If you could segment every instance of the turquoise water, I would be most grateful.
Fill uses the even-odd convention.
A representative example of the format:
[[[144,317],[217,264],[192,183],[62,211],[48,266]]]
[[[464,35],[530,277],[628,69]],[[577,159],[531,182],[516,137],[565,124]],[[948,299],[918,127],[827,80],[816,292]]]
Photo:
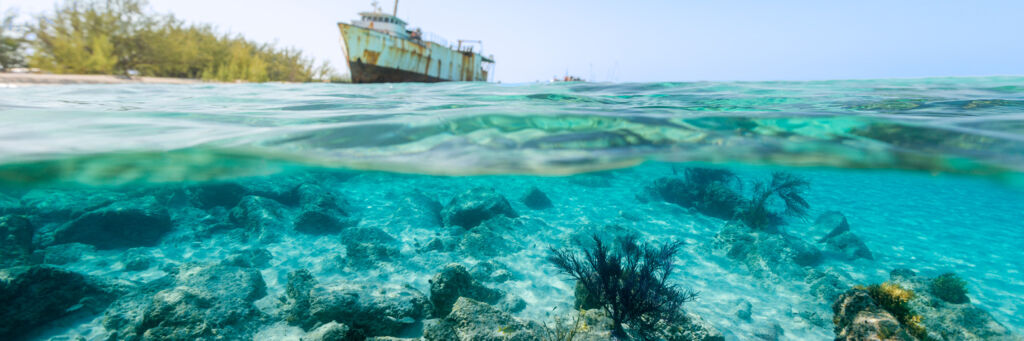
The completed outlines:
[[[822,340],[835,338],[832,304],[837,295],[854,286],[887,282],[893,269],[911,269],[922,284],[951,271],[966,281],[968,304],[941,301],[925,286],[902,282],[919,293],[914,304],[934,338],[1018,340],[1024,329],[1024,109],[1024,77],[996,77],[802,82],[698,83],[421,84],[343,85],[325,84],[44,86],[0,89],[0,189],[1,285],[0,339],[297,339],[333,320],[372,336],[418,338],[446,315],[436,312],[432,284],[449,263],[462,264],[480,285],[502,291],[502,298],[487,303],[523,321],[545,323],[574,314],[574,283],[549,262],[550,248],[584,249],[591,233],[607,239],[631,234],[648,243],[683,242],[671,280],[700,294],[682,307],[729,340]],[[778,171],[807,180],[799,193],[809,206],[803,214],[787,216],[783,198],[772,195],[765,207],[780,219],[770,227],[755,227],[741,218],[744,205]],[[721,184],[740,199],[725,215],[702,209],[708,197],[681,202],[669,183],[711,186],[687,177],[687,169],[726,169],[734,175]],[[303,268],[316,280],[311,309],[289,294]],[[819,243],[833,228],[818,218],[839,211],[849,224],[846,240]],[[453,224],[459,211],[487,206],[473,224]],[[534,188],[551,200],[547,209],[525,198]],[[810,261],[789,255],[799,247],[821,251]],[[360,303],[347,305],[322,297],[357,296]],[[30,276],[25,268],[62,274]],[[43,287],[62,295],[27,294]],[[508,321],[489,331],[508,333]],[[860,247],[869,250],[870,257],[853,255]],[[736,310],[749,304],[749,319]],[[297,310],[323,313],[296,317]]]

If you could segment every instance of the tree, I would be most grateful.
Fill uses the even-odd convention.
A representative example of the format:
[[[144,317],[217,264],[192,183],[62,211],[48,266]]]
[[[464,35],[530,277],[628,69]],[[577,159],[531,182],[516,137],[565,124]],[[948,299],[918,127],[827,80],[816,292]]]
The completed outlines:
[[[636,236],[618,238],[618,250],[612,251],[598,236],[594,235],[594,247],[590,250],[583,250],[582,255],[568,249],[552,249],[548,259],[560,270],[580,283],[590,297],[596,298],[613,321],[613,336],[625,338],[624,324],[629,326],[643,337],[653,332],[653,326],[660,321],[677,321],[684,318],[681,305],[696,299],[697,293],[670,283],[669,279],[674,269],[673,258],[682,246],[682,242],[671,242],[659,248],[638,242]]]
[[[16,14],[12,11],[4,13],[0,20],[0,70],[6,70],[12,68],[25,66],[25,59],[23,53],[23,45],[24,41],[23,37],[17,36],[17,33],[13,31]]]

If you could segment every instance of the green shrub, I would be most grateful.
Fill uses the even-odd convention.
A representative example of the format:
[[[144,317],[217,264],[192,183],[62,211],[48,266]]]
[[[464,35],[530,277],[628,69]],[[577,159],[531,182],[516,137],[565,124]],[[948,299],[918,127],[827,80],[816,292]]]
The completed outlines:
[[[954,273],[946,273],[934,278],[931,282],[930,287],[932,294],[947,302],[957,304],[961,304],[971,302],[967,295],[966,282]]]

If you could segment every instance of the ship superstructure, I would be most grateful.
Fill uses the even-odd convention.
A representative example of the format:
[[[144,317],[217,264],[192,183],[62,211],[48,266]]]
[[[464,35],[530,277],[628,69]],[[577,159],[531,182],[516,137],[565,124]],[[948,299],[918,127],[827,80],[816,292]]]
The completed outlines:
[[[338,23],[341,34],[342,47],[346,57],[353,83],[406,82],[475,81],[487,81],[493,70],[494,62],[493,56],[483,56],[476,48],[482,50],[482,41],[459,40],[456,46],[451,46],[443,39],[431,36],[426,37],[420,29],[408,29],[405,21],[397,17],[397,0],[394,12],[390,14],[384,12],[375,4],[373,12],[359,12],[360,18],[349,23]]]

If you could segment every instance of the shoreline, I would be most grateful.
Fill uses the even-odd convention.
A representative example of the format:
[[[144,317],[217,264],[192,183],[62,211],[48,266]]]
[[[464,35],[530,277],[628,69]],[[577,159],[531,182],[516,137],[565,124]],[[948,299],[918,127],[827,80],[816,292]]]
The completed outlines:
[[[59,74],[12,73],[0,73],[0,87],[42,85],[63,85],[86,84],[191,84],[214,83],[197,79],[158,77],[131,77],[108,75]]]

